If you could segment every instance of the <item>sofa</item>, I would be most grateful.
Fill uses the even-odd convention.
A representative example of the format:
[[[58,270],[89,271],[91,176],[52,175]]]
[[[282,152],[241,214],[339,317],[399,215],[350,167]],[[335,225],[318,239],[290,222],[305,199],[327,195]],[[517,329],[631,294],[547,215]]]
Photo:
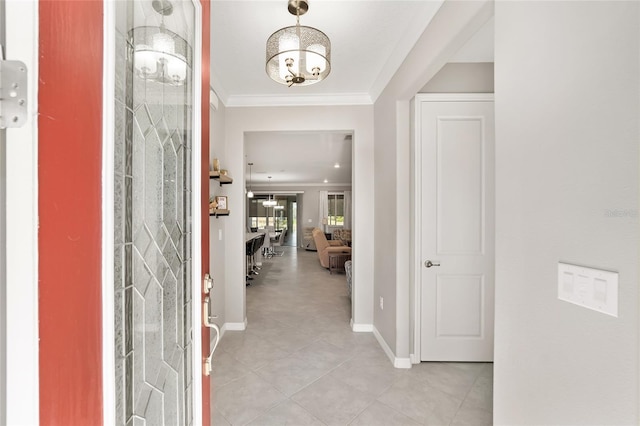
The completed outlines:
[[[325,268],[329,268],[329,253],[334,252],[351,254],[351,248],[343,244],[343,242],[338,240],[327,240],[324,232],[318,228],[314,228],[312,232],[313,238],[321,265]]]
[[[314,227],[304,227],[303,230],[303,246],[305,250],[312,251],[316,251],[315,243],[313,237],[313,231]]]

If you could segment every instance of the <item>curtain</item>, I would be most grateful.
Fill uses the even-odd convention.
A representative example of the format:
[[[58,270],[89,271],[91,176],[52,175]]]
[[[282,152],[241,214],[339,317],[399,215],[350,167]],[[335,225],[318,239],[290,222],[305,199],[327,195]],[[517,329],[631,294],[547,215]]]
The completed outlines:
[[[319,204],[318,219],[318,227],[324,231],[326,231],[326,225],[325,223],[328,216],[328,191],[319,191],[319,201],[318,206]]]
[[[352,220],[351,222],[352,214],[351,191],[344,191],[343,198],[344,196],[344,229],[352,229]]]

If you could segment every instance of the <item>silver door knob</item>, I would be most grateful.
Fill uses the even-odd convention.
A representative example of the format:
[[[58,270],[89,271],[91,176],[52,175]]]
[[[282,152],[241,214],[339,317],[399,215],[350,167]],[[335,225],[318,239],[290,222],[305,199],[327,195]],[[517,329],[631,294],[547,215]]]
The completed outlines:
[[[428,260],[424,262],[425,267],[429,268],[433,266],[440,266],[440,263],[435,263],[429,260]]]

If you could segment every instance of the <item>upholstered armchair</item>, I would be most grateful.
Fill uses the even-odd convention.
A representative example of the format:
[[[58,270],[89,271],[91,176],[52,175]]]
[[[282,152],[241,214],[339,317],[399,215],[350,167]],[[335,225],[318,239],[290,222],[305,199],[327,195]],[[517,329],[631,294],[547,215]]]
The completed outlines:
[[[321,265],[325,268],[329,268],[329,253],[334,252],[351,254],[351,248],[345,245],[339,240],[327,240],[323,231],[315,227],[312,233]]]

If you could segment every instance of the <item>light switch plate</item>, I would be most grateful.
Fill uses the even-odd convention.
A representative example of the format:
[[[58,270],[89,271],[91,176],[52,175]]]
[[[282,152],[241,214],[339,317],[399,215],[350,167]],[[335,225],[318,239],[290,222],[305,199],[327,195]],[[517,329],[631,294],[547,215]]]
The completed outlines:
[[[559,262],[558,267],[558,298],[565,301],[616,317],[618,316],[618,273],[614,272]]]

